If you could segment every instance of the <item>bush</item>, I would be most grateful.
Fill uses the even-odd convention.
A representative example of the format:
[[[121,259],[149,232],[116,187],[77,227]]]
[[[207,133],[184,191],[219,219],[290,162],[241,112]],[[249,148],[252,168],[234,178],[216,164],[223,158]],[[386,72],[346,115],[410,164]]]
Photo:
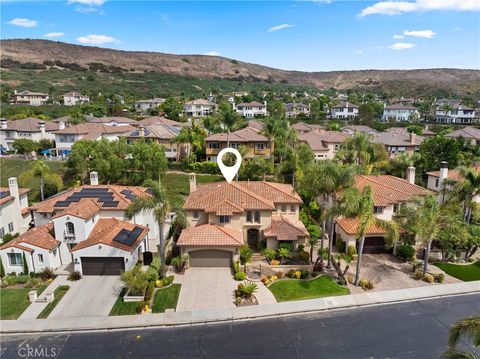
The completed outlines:
[[[170,276],[169,276],[163,279],[163,286],[167,286],[173,283],[174,279],[174,276],[172,275]]]
[[[186,263],[188,259],[188,256],[178,256],[171,259],[171,263],[174,267],[175,271],[179,273],[183,271]]]
[[[419,280],[422,279],[423,275],[422,271],[419,269],[415,270],[415,271],[413,275],[413,277],[415,280]]]
[[[296,271],[294,272],[294,276],[296,279],[300,279],[302,274],[301,271]]]
[[[301,273],[301,278],[304,279],[308,277],[309,273],[309,271],[307,270],[302,270]]]
[[[445,275],[443,273],[439,273],[439,274],[434,275],[434,278],[435,282],[439,283],[443,283],[445,279]]]
[[[240,247],[240,260],[242,265],[244,265],[251,260],[251,258],[253,254],[252,250],[246,245],[242,245],[244,246]]]
[[[349,245],[346,252],[349,257],[353,258],[354,255],[357,255],[357,250],[355,246],[353,245]]]
[[[261,251],[266,248],[266,241],[258,241],[256,245],[257,250],[260,251]]]
[[[303,244],[299,244],[298,246],[298,250],[301,252],[302,251],[304,251],[305,246]]]
[[[159,279],[158,278],[155,282],[155,286],[158,288],[164,287],[163,286],[163,280]]]
[[[336,245],[337,249],[340,253],[344,253],[346,250],[346,243],[342,240],[338,239],[340,240],[337,240]]]
[[[283,249],[283,248],[288,249],[289,252],[293,251],[293,243],[287,242],[283,242],[278,245],[278,250]]]
[[[138,314],[142,313],[142,312],[146,305],[147,305],[149,304],[145,301],[141,301],[139,302],[138,303],[136,309],[136,313]]]
[[[185,169],[189,171],[197,173],[214,174],[220,174],[219,168],[216,162],[213,162],[206,161],[202,162],[198,162],[190,163],[185,165]]]
[[[288,271],[287,275],[289,278],[294,278],[295,276],[295,270],[291,269],[293,270],[289,270],[289,273]]]
[[[54,270],[51,268],[48,267],[44,268],[40,274],[40,277],[44,280],[53,279],[57,276],[54,274]]]
[[[240,266],[239,261],[233,261],[233,266],[234,272],[235,274],[239,272],[240,270]]]
[[[241,271],[240,271],[236,273],[235,272],[234,279],[237,281],[241,281],[245,280],[246,276],[245,272]]]
[[[348,275],[347,278],[348,283],[353,284],[354,282],[354,277],[350,275]]]
[[[130,295],[143,295],[144,289],[148,286],[148,281],[146,277],[146,273],[140,270],[142,269],[138,265],[128,271],[126,271],[121,274],[121,278],[128,290]]]
[[[422,280],[428,283],[432,283],[434,282],[434,278],[432,274],[427,273],[427,274],[424,275],[422,279],[424,279]]]
[[[38,286],[41,282],[39,278],[31,278],[26,282],[25,287],[28,288],[32,288]]]
[[[263,255],[268,262],[270,262],[275,259],[276,255],[276,251],[275,250],[266,248],[262,252]]]
[[[363,290],[370,290],[374,288],[374,284],[373,281],[366,279],[361,279],[359,282],[359,284]]]
[[[75,271],[73,272],[69,275],[68,280],[72,281],[76,281],[81,279],[82,276],[81,275],[79,271]]]
[[[158,272],[155,268],[150,266],[146,271],[145,274],[147,281],[152,282],[156,281],[158,278]]]
[[[279,278],[283,278],[284,277],[284,273],[282,271],[278,271],[276,274],[277,277]]]
[[[155,256],[152,261],[150,265],[150,267],[155,268],[158,274],[161,268],[161,260],[159,256]]]
[[[305,251],[300,251],[298,255],[299,257],[303,262],[308,264],[310,259],[310,257],[309,253]]]
[[[145,300],[146,302],[150,302],[151,298],[152,297],[155,286],[155,282],[154,281],[150,281],[152,282],[149,282],[145,296]]]
[[[397,257],[405,262],[409,262],[415,260],[416,252],[415,248],[413,246],[406,244],[402,244],[397,247]]]
[[[337,285],[338,284],[342,286],[345,286],[346,284],[346,283],[345,279],[341,278],[340,277],[337,281]]]

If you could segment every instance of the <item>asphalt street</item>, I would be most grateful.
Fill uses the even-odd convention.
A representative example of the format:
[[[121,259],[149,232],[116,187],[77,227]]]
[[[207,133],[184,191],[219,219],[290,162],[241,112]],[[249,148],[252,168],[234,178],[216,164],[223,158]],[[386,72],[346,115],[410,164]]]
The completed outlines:
[[[438,358],[446,347],[449,326],[457,320],[470,316],[480,316],[480,295],[466,295],[446,298],[346,310],[231,323],[166,328],[62,334],[2,336],[0,358],[213,358],[309,358]]]

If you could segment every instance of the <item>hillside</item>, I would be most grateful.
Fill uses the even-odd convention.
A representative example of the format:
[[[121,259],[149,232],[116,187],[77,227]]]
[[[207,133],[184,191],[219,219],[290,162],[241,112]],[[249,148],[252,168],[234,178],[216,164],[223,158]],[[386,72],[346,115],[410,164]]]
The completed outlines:
[[[363,89],[400,96],[418,96],[430,93],[441,93],[459,96],[480,96],[480,70],[442,69],[400,70],[372,70],[350,71],[314,72],[286,71],[216,56],[194,55],[175,55],[151,52],[123,51],[43,40],[1,40],[2,82],[16,87],[20,86],[24,87],[33,79],[29,76],[32,72],[43,73],[47,81],[58,82],[57,86],[67,89],[80,85],[78,76],[70,76],[70,72],[96,73],[110,76],[103,76],[104,81],[109,79],[114,82],[145,81],[151,79],[168,78],[170,82],[184,78],[211,81],[213,86],[218,85],[214,82],[223,81],[235,83],[238,88],[242,84],[293,85],[323,89],[335,88],[339,90],[354,89]],[[62,81],[62,70],[67,77],[73,77],[67,81]]]

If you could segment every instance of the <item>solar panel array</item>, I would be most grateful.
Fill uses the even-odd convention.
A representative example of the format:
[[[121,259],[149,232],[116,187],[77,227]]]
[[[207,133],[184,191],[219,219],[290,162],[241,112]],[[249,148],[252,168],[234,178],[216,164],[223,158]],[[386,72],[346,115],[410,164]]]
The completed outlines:
[[[127,189],[125,189],[120,192],[122,194],[128,199],[132,201],[136,199],[137,197],[133,192]]]
[[[1,191],[0,194],[0,199],[2,199],[10,195],[10,192],[8,191]]]
[[[114,237],[113,241],[130,246],[135,242],[143,231],[142,227],[135,226],[133,230],[132,231],[126,230],[128,229],[123,229]]]
[[[112,193],[108,191],[108,188],[83,188],[79,191],[74,193],[62,201],[58,201],[55,203],[55,207],[68,207],[72,203],[78,202],[83,198],[89,198],[96,199],[101,202],[103,207],[117,207],[119,201],[115,201]]]

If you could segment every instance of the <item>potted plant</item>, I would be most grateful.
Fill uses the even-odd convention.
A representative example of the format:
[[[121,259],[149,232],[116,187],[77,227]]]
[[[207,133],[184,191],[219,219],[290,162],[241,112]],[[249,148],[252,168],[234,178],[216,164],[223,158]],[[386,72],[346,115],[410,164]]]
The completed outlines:
[[[174,268],[175,272],[180,273],[181,273],[184,271],[186,262],[187,262],[188,258],[188,256],[176,256],[178,257],[173,257],[171,260],[171,264]]]

